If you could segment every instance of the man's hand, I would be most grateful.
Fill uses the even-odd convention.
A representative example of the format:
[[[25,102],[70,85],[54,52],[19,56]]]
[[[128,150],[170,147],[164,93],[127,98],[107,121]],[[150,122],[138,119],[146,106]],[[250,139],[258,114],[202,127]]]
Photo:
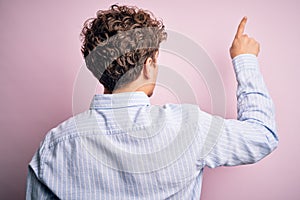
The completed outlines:
[[[241,21],[238,27],[237,32],[233,41],[230,51],[231,58],[233,58],[241,54],[253,54],[257,56],[258,56],[259,50],[260,50],[260,46],[258,42],[252,38],[249,38],[247,34],[244,34],[244,31],[247,20],[247,17],[244,17]]]

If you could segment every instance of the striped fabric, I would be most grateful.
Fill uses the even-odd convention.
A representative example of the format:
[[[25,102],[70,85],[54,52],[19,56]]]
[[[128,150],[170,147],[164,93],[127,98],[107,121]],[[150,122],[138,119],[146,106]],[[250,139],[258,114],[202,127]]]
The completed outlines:
[[[266,156],[277,147],[278,139],[276,133],[273,104],[259,70],[257,58],[253,55],[243,54],[234,58],[233,63],[238,83],[237,95],[238,101],[238,120],[225,119],[202,112],[197,105],[183,104],[168,104],[161,106],[151,105],[148,97],[142,92],[95,95],[92,101],[90,109],[65,121],[55,128],[49,131],[29,165],[26,199],[74,199],[78,200],[107,199],[196,199],[200,199],[203,171],[204,166],[212,168],[220,166],[231,166],[254,163]]]

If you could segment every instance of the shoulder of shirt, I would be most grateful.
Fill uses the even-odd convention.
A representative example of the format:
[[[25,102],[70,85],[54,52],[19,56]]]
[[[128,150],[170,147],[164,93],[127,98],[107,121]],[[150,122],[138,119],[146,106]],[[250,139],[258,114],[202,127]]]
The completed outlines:
[[[184,111],[199,111],[200,109],[200,107],[198,105],[194,104],[187,104],[189,103],[183,104],[167,103],[168,104],[160,105],[155,105],[153,106],[158,106],[164,108],[162,109],[173,110],[182,109]]]
[[[182,117],[182,119],[186,124],[196,123],[199,118],[200,114],[204,113],[206,112],[202,111],[198,104],[187,104],[189,103],[183,104],[176,104],[168,103],[170,104],[158,105],[158,106],[165,110],[167,115],[169,119],[174,120],[173,123],[174,122],[178,121],[173,119],[175,116]]]
[[[57,144],[64,141],[80,137],[80,134],[85,134],[82,130],[78,131],[80,128],[80,123],[89,121],[93,111],[88,109],[87,111],[77,114],[62,122],[55,127],[49,130],[40,146],[47,149],[53,147]],[[151,105],[165,110],[167,115],[172,118],[177,114],[181,115],[186,123],[193,123],[191,119],[198,119],[199,113],[206,113],[200,109],[199,105],[193,104],[175,104],[169,103],[162,105]]]
[[[92,110],[88,110],[73,116],[60,123],[55,127],[49,130],[45,136],[44,140],[42,141],[41,146],[43,146],[46,148],[50,148],[54,146],[59,143],[69,139],[73,139],[78,137],[80,136],[77,130],[76,119],[81,118],[86,118],[89,114],[91,111]]]

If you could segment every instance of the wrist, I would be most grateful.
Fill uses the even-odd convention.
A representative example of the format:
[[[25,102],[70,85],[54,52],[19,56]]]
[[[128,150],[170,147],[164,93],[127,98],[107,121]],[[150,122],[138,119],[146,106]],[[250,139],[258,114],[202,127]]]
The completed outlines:
[[[251,54],[240,54],[236,56],[232,59],[232,61],[234,68],[235,72],[237,73],[242,70],[251,69],[258,69],[258,60],[256,56],[257,55]]]

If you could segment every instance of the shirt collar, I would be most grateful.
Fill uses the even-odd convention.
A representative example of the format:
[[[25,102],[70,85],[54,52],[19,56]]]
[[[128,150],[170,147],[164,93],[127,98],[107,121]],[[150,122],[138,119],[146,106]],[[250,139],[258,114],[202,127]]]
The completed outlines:
[[[90,109],[103,109],[118,108],[136,106],[146,106],[150,105],[150,100],[148,96],[143,92],[124,92],[126,93],[106,94],[98,94],[94,95],[90,107]]]

